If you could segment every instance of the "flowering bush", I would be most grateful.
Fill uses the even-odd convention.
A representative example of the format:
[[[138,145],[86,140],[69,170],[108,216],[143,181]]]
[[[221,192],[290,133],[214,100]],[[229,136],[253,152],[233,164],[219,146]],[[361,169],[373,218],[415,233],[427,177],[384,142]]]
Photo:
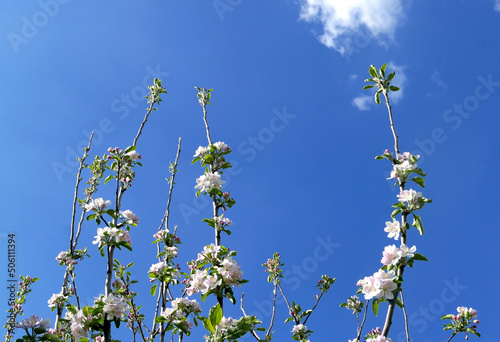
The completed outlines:
[[[122,200],[125,193],[133,184],[136,176],[135,168],[141,166],[141,156],[136,149],[137,143],[149,115],[161,101],[161,94],[167,93],[156,78],[147,98],[149,106],[145,117],[131,146],[124,149],[110,147],[102,157],[96,156],[90,165],[85,164],[92,141],[92,135],[80,161],[75,194],[78,194],[82,170],[88,168],[90,175],[83,198],[74,200],[69,250],[60,252],[55,259],[65,268],[61,291],[52,295],[47,304],[56,315],[53,329],[48,329],[49,319],[42,320],[35,315],[16,324],[8,321],[5,342],[13,339],[13,327],[24,330],[25,335],[16,341],[102,341],[112,342],[113,325],[116,330],[123,322],[131,331],[133,340],[151,341],[158,339],[165,342],[169,331],[181,341],[190,334],[194,326],[203,325],[206,331],[204,339],[211,342],[237,341],[247,334],[259,341],[272,341],[278,291],[286,303],[289,316],[284,323],[293,322],[290,332],[293,340],[307,342],[314,333],[306,324],[322,298],[337,280],[324,274],[315,286],[319,292],[314,296],[315,302],[311,309],[303,309],[300,304],[288,300],[281,282],[285,275],[280,255],[276,253],[263,264],[273,287],[273,306],[269,327],[265,328],[259,319],[245,312],[242,295],[240,305],[242,315],[238,318],[228,317],[223,314],[227,303],[237,304],[234,289],[246,283],[241,265],[236,260],[237,252],[221,244],[223,232],[229,236],[234,222],[222,213],[233,207],[237,203],[225,188],[224,172],[233,166],[225,158],[233,151],[226,143],[219,141],[213,143],[207,117],[207,107],[210,103],[212,89],[197,88],[209,145],[197,147],[191,164],[200,163],[204,173],[196,179],[196,196],[206,196],[212,201],[212,214],[203,220],[214,232],[214,242],[204,246],[194,259],[188,262],[186,272],[174,261],[178,256],[181,242],[176,229],[169,225],[169,211],[181,146],[180,139],[175,162],[170,162],[169,193],[166,211],[159,228],[153,236],[157,249],[156,260],[146,272],[151,283],[151,295],[156,296],[156,306],[152,325],[147,326],[141,306],[136,303],[135,281],[130,270],[134,263],[123,266],[114,254],[123,248],[132,252],[131,234],[140,221],[131,209],[122,210]],[[410,180],[420,187],[425,187],[425,174],[418,166],[419,156],[400,151],[388,94],[399,89],[390,85],[394,72],[386,77],[384,64],[379,70],[371,65],[369,84],[364,89],[378,87],[374,100],[379,104],[381,93],[386,101],[395,144],[394,154],[387,150],[375,159],[387,159],[393,164],[389,179],[396,179],[399,189],[390,220],[385,223],[384,233],[400,243],[386,246],[382,252],[381,267],[372,275],[359,280],[357,295],[350,296],[341,306],[351,310],[358,322],[355,341],[360,341],[370,300],[376,316],[381,303],[388,302],[386,320],[383,328],[376,327],[363,337],[369,342],[390,342],[389,334],[396,305],[402,307],[406,322],[406,311],[403,296],[403,274],[407,266],[414,267],[414,261],[428,261],[417,250],[416,246],[408,247],[408,231],[413,227],[423,236],[424,232],[421,217],[415,213],[432,201],[415,190],[405,188]],[[87,249],[76,249],[84,219],[96,222],[98,227],[93,242],[106,262],[104,276],[105,292],[96,297],[92,305],[81,306],[77,292],[75,267],[87,255]],[[452,319],[444,330],[453,330],[450,340],[459,332],[477,335],[477,313],[473,308],[458,307],[458,315],[444,315],[442,319]],[[22,277],[16,300],[9,311],[14,319],[23,313],[22,307],[30,286],[37,278]],[[114,198],[108,200],[95,196],[104,177],[104,185],[114,180]],[[196,299],[197,294],[203,302],[211,298],[214,304],[206,311]],[[171,289],[179,285],[182,294],[178,297],[173,296]],[[79,223],[75,224],[77,203],[82,211]],[[365,315],[360,323],[359,314]]]

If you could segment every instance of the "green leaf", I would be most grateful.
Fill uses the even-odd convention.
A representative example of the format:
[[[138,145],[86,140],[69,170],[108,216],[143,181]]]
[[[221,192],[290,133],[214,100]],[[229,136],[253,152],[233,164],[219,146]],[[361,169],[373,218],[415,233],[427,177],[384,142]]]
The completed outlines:
[[[389,87],[391,91],[397,91],[401,89],[395,86],[391,86]]]
[[[108,184],[106,183],[108,182],[115,177],[112,176],[114,175],[110,175],[107,177],[106,178],[104,182],[104,184]]]
[[[394,218],[400,213],[403,212],[404,209],[400,208],[399,209],[395,209],[391,214],[391,217]]]
[[[384,79],[385,77],[385,71],[387,66],[388,65],[384,63],[380,69],[380,74]]]
[[[372,77],[376,78],[378,76],[377,71],[374,65],[371,65],[369,69],[369,72]]]
[[[380,160],[385,159],[385,157],[381,155],[379,155],[375,157],[376,160]]]
[[[221,322],[221,320],[223,316],[223,311],[218,302],[217,304],[210,309],[209,313],[209,317],[208,317],[210,321],[212,326],[214,327]]]
[[[214,332],[214,328],[212,324],[208,318],[204,317],[200,317],[206,330],[212,333]]]
[[[374,87],[374,85],[366,85],[361,89],[364,90],[370,89]]]
[[[372,301],[372,309],[375,316],[379,315],[378,314],[378,310],[380,302],[380,300],[376,299]]]
[[[413,177],[411,180],[418,184],[420,187],[424,188],[425,186],[425,180],[421,177]]]
[[[424,256],[423,255],[418,253],[414,253],[414,257],[412,258],[413,260],[428,261],[428,259]]]
[[[375,101],[378,105],[379,104],[381,103],[380,98],[380,91],[377,91],[375,95]]]
[[[151,290],[150,291],[152,296],[154,296],[156,292],[157,286],[157,284],[154,284],[151,288]]]
[[[402,301],[401,301],[399,297],[397,297],[396,300],[396,305],[400,307],[400,308],[404,308],[402,307],[404,306]]]
[[[394,78],[395,74],[395,71],[392,72],[392,74],[391,72],[387,78],[388,81],[390,81]]]
[[[412,224],[420,233],[420,235],[423,235],[424,233],[424,231],[420,216],[418,215],[413,214],[414,219]]]

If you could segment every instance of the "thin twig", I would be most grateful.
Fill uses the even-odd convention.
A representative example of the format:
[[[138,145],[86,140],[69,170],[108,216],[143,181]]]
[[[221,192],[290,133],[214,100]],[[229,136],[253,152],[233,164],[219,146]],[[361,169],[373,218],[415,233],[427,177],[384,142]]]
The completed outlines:
[[[84,162],[87,157],[90,150],[93,138],[94,132],[92,132],[89,139],[89,142],[86,148],[84,148],[84,153],[81,159],[78,171],[76,177],[76,181],[73,201],[70,230],[70,238],[69,242],[70,248],[70,255],[72,258],[75,249],[80,231],[81,225],[85,211],[82,213],[82,217],[79,222],[77,234],[75,240],[74,233],[75,223],[76,209],[78,197],[79,185],[82,179],[81,177],[81,173],[84,167]],[[66,289],[70,273],[66,267],[62,286],[61,293],[65,295],[66,293]],[[58,327],[60,319],[62,315],[63,307],[58,307],[55,321],[54,326],[55,331],[59,331]]]
[[[361,337],[363,327],[365,323],[367,315],[368,307],[369,303],[369,299],[366,303],[365,308],[365,313],[364,311],[363,319],[361,324],[358,328],[358,332],[356,340],[359,341]]]
[[[265,335],[266,340],[270,335],[274,322],[276,310],[277,291],[277,283],[278,285],[277,281],[274,286],[273,293],[273,307],[272,314],[269,327]]]
[[[283,290],[280,284],[278,284],[278,288],[279,288],[282,295],[285,300],[286,303],[290,313],[291,313],[292,309],[286,296],[285,295]],[[299,323],[295,318],[294,316],[294,318],[297,324]]]
[[[385,88],[383,88],[383,93],[386,101],[386,105],[388,110],[389,115],[390,125],[393,134],[394,142],[394,146],[396,154],[396,158],[399,153],[399,148],[398,137],[395,128],[392,112],[392,107],[391,107],[388,95],[388,90]]]
[[[247,317],[248,316],[245,311],[244,306],[244,293],[242,293],[241,300],[240,308],[242,311],[245,317]],[[257,340],[257,341],[261,341],[260,337],[257,334],[253,328],[252,330],[250,330],[252,334]],[[267,334],[266,332],[266,336],[267,338]],[[272,328],[272,325],[271,326]]]
[[[154,102],[151,102],[149,107],[148,108],[145,116],[141,124],[137,134],[135,138],[134,139],[132,146],[137,146],[137,142],[139,138],[142,133],[143,128],[145,124],[148,119],[149,114],[153,111],[156,101],[152,101]]]
[[[456,332],[454,332],[446,342],[448,342],[452,340],[456,334]]]
[[[307,321],[317,306],[320,300],[324,293],[323,291],[317,299],[315,304],[308,315],[305,319],[303,323],[305,325]]]
[[[409,330],[408,325],[408,319],[405,304],[403,294],[403,290],[401,289],[400,293],[402,305],[404,317],[405,323],[405,329],[407,338],[407,342],[410,342]]]

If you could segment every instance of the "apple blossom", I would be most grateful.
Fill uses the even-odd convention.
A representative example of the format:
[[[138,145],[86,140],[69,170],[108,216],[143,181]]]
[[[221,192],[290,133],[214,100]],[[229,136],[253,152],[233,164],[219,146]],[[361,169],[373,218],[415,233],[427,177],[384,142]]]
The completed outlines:
[[[220,174],[217,172],[213,173],[209,173],[202,175],[198,178],[196,180],[197,184],[195,188],[200,190],[201,191],[209,192],[213,189],[221,189],[222,187],[221,185],[225,183],[225,181],[221,179]]]
[[[401,227],[399,221],[398,221],[394,219],[393,220],[392,222],[389,221],[385,222],[386,226],[384,229],[384,231],[388,233],[388,238],[393,238],[396,240],[398,240],[401,232]]]
[[[104,298],[101,296],[100,300],[105,304],[103,308],[103,312],[108,320],[116,319],[120,320],[124,318],[128,310],[128,305],[123,298],[119,298],[114,296],[113,294],[109,294],[108,296]]]
[[[96,198],[98,199],[93,199],[92,201],[84,205],[86,211],[92,211],[101,212],[105,210],[111,203],[111,201],[109,200],[103,200],[103,198]]]
[[[139,223],[139,219],[137,215],[136,215],[130,210],[124,210],[126,211],[121,211],[122,216],[124,216],[128,221],[128,223],[132,223],[137,224]]]
[[[50,319],[41,319],[36,315],[32,315],[32,316],[28,318],[23,320],[20,322],[15,324],[15,327],[18,328],[26,329],[33,328],[31,329],[40,328],[47,328],[50,324]]]

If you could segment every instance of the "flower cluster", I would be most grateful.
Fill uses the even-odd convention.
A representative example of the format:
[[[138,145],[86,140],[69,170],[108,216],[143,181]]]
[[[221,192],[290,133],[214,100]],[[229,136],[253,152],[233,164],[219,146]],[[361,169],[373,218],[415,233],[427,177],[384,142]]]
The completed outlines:
[[[126,219],[124,220],[127,224],[131,224],[136,225],[139,223],[139,219],[137,215],[136,215],[130,210],[124,210],[126,211],[121,211],[121,215]]]
[[[105,227],[106,228],[97,228],[97,234],[94,238],[96,239],[91,243],[98,244],[98,247],[101,248],[104,246],[118,245],[123,242],[131,246],[131,240],[129,232],[127,230],[121,229]]]
[[[166,323],[171,323],[183,331],[187,331],[192,329],[193,324],[186,318],[190,314],[197,314],[201,313],[201,308],[199,304],[194,300],[190,300],[186,298],[182,297],[176,299],[171,302],[171,308],[167,308],[163,310],[161,314],[165,319]]]
[[[66,297],[63,293],[59,293],[57,294],[53,294],[51,298],[48,301],[48,306],[51,308],[59,308],[63,307],[65,302],[67,302],[67,295]]]
[[[99,156],[95,156],[94,162],[88,166],[91,174],[91,178],[87,181],[88,187],[84,191],[87,201],[91,201],[92,195],[97,192],[97,188],[104,174],[105,170],[105,166],[107,162],[107,158],[103,156],[102,160]]]
[[[292,329],[292,338],[295,340],[305,341],[305,339],[313,332],[309,330],[308,330],[307,326],[306,326],[303,324],[296,324]]]
[[[180,279],[181,276],[178,269],[176,267],[170,266],[166,261],[162,261],[152,265],[148,272],[151,283],[156,279],[158,279],[161,281],[171,281],[175,279]]]
[[[200,292],[204,295],[216,290],[218,286],[232,287],[245,282],[242,278],[243,273],[236,261],[232,257],[237,253],[229,251],[226,247],[218,246],[212,244],[204,247],[204,250],[198,254],[198,258],[194,261],[188,263],[191,273],[188,283],[188,287],[185,292],[190,296],[196,293]]]
[[[480,322],[477,318],[477,310],[461,306],[457,308],[458,315],[449,314],[444,316],[440,319],[451,319],[451,324],[445,324],[444,330],[454,330],[453,335],[462,332],[466,333],[466,339],[468,339],[468,334],[470,333],[479,337],[481,336],[477,331],[477,326]]]
[[[58,261],[60,266],[65,265],[71,270],[73,270],[75,265],[79,262],[72,258],[68,251],[61,251],[55,259]]]
[[[412,156],[409,152],[405,152],[402,154],[398,154],[396,159],[392,161],[394,164],[390,176],[392,176],[388,179],[398,179],[399,184],[403,184],[408,180],[408,176],[413,172],[417,171],[417,163],[416,163],[420,156],[416,155]],[[388,153],[388,151],[385,152]]]
[[[386,272],[381,269],[372,275],[359,280],[357,283],[357,286],[361,287],[361,291],[364,295],[365,299],[368,300],[374,298],[380,299],[383,298],[389,299],[389,300],[394,298],[394,294],[393,291],[397,289],[397,284],[394,282],[396,277],[393,270]]]
[[[416,250],[415,246],[408,248],[405,244],[401,244],[400,248],[398,248],[394,245],[384,247],[383,256],[381,260],[381,263],[386,266],[391,265],[395,266],[399,263],[404,265],[408,259],[413,257]]]
[[[50,324],[50,319],[42,319],[40,318],[36,315],[32,315],[32,316],[28,318],[23,320],[15,325],[16,328],[27,329],[43,328],[47,328]]]
[[[363,302],[359,300],[358,296],[354,296],[356,295],[349,297],[346,302],[341,305],[341,307],[345,307],[350,310],[352,310],[353,314],[361,312],[363,307],[364,307],[364,303]]]
[[[230,167],[230,163],[225,162],[224,154],[225,155],[231,152],[231,148],[223,142],[220,141],[206,147],[199,146],[197,150],[195,151],[193,163],[199,160],[204,168],[207,165],[211,165],[212,171],[216,171],[220,169],[224,169]]]
[[[97,302],[100,301],[104,304],[103,310],[103,314],[105,315],[107,320],[115,320],[113,319],[121,320],[125,318],[128,310],[129,309],[128,305],[123,298],[119,298],[114,296],[113,294],[109,294],[109,295],[105,297],[101,295],[97,300]]]
[[[378,328],[372,330],[365,336],[366,342],[391,342],[393,341],[389,338],[382,335],[382,331],[380,327],[376,327]]]
[[[92,200],[88,203],[84,205],[85,210],[88,211],[94,211],[97,213],[102,214],[108,207],[111,203],[111,201],[107,200],[102,199],[104,198],[98,198]]]
[[[283,278],[283,271],[281,267],[285,265],[280,261],[281,256],[278,252],[274,253],[273,258],[268,259],[266,263],[262,265],[266,268],[265,272],[269,273],[268,280],[268,282],[274,282],[274,284],[278,284],[280,282],[280,278]]]
[[[423,200],[422,193],[420,192],[416,192],[415,190],[411,189],[409,190],[403,190],[397,195],[398,199],[398,201],[402,203],[406,202],[408,210],[417,210],[421,208],[425,202]]]
[[[137,162],[143,157],[138,153],[136,153],[135,146],[131,146],[123,150],[122,150],[117,147],[113,148],[108,148],[109,155],[107,157],[108,160],[113,160],[112,164],[110,169],[116,172],[116,176],[109,176],[106,181],[112,178],[119,179],[123,190],[124,190],[131,186],[131,184],[135,176],[135,173],[132,168],[136,165],[142,166],[141,162]]]
[[[204,192],[210,193],[213,189],[222,189],[222,184],[226,183],[225,182],[224,180],[221,180],[221,175],[217,172],[213,172],[215,173],[207,173],[203,175],[196,179],[197,186],[196,184],[195,188],[199,189],[199,193]]]

